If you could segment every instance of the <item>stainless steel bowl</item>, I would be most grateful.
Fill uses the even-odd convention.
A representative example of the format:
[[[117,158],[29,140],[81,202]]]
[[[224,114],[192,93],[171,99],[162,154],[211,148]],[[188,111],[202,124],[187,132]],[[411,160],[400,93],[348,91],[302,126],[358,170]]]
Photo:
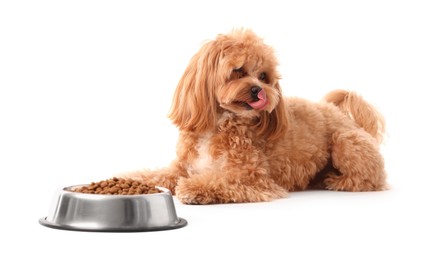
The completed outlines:
[[[64,188],[60,190],[52,207],[48,216],[40,219],[39,223],[45,226],[59,229],[85,231],[128,232],[151,231],[174,229],[184,227],[187,223],[186,219],[178,218],[172,196],[169,190],[158,187],[162,192],[153,194],[135,195],[110,195],[88,194],[70,191],[84,185],[78,185]]]

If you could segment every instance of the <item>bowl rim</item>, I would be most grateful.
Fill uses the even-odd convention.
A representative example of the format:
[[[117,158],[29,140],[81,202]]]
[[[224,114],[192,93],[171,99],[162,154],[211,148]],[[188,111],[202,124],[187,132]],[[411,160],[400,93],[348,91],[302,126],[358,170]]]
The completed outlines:
[[[159,196],[163,194],[172,196],[172,194],[170,190],[164,187],[158,186],[154,186],[158,189],[162,191],[157,193],[143,194],[133,194],[129,195],[113,194],[95,194],[79,192],[72,191],[71,189],[86,186],[91,184],[77,184],[79,185],[74,185],[63,187],[60,191],[61,193],[74,194],[75,196],[84,197],[92,197],[94,198],[96,196],[108,198],[108,197],[113,198],[126,198],[131,197],[129,198],[134,198],[142,196]]]

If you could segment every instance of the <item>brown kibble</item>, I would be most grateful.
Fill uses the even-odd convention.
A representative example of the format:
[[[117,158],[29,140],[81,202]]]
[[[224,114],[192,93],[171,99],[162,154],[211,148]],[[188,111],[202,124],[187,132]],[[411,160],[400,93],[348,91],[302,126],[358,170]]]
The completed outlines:
[[[114,194],[118,192],[119,190],[119,188],[114,186],[115,187],[111,187],[109,190],[110,193]]]
[[[119,195],[132,195],[147,194],[158,193],[162,192],[162,191],[152,186],[147,185],[144,183],[132,180],[126,179],[120,179],[115,177],[110,179],[97,182],[92,182],[88,186],[84,186],[73,189],[72,191],[76,192],[94,194]]]

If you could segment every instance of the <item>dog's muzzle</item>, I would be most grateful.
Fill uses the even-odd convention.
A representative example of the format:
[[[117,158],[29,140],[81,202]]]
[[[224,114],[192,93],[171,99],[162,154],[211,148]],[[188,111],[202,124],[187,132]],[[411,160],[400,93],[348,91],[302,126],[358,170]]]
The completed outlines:
[[[259,99],[258,94],[262,89],[261,87],[257,86],[253,86],[250,91],[251,96],[253,101],[258,101]]]
[[[265,90],[258,86],[254,86],[250,88],[250,93],[252,100],[251,102],[247,102],[248,105],[254,109],[259,110],[263,110],[269,104],[269,100],[267,98]]]

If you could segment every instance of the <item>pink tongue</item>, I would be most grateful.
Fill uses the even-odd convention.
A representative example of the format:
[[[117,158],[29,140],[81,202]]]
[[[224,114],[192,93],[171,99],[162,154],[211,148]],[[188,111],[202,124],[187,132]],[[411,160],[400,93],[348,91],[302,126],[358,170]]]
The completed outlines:
[[[257,97],[260,99],[257,101],[252,102],[248,102],[248,105],[255,109],[260,110],[264,109],[268,104],[267,95],[266,97],[266,93],[263,89],[261,90],[260,90]]]

